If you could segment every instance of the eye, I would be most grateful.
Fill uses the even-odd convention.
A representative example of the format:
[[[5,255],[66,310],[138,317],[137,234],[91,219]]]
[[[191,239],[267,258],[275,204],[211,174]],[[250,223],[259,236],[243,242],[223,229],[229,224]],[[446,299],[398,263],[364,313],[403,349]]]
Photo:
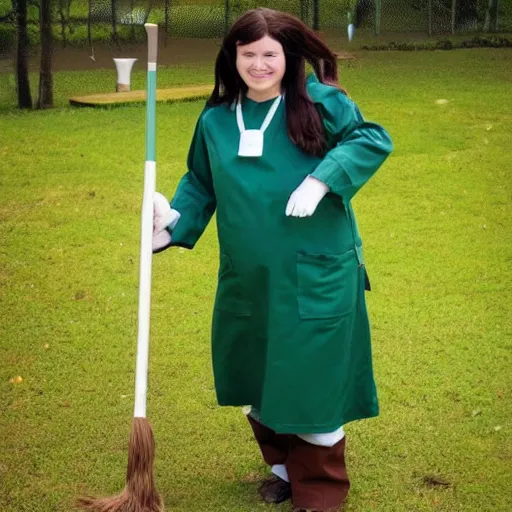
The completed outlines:
[[[250,52],[244,52],[243,55],[245,57],[253,57],[254,55],[254,53]]]

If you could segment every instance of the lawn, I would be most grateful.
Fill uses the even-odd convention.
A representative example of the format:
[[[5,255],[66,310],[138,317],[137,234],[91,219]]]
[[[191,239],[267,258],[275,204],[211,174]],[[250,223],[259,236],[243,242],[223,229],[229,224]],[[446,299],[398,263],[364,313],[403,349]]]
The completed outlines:
[[[512,51],[481,49],[446,52],[360,52],[358,65],[344,65],[341,80],[368,118],[382,123],[393,137],[396,151],[354,200],[373,289],[368,295],[373,334],[374,362],[381,406],[380,418],[346,425],[348,465],[353,484],[346,512],[458,511],[495,512],[512,510],[512,321],[511,132],[510,84],[512,79]],[[19,113],[7,107],[0,111],[0,402],[0,511],[5,512],[68,512],[75,496],[85,492],[111,494],[123,488],[133,399],[138,277],[139,212],[142,188],[145,109],[139,105],[108,110],[67,108],[67,96],[82,91],[89,72],[60,72],[55,75],[56,110]],[[154,257],[150,383],[148,413],[157,441],[155,480],[170,512],[211,512],[290,511],[289,504],[273,507],[258,502],[255,482],[267,473],[240,409],[217,407],[210,365],[209,329],[218,258],[215,225],[211,224],[193,252],[175,248]],[[157,188],[170,198],[185,167],[187,149],[202,102],[158,105]],[[159,68],[159,86],[212,81],[211,65]],[[112,89],[111,77],[98,72],[94,93]],[[133,79],[143,87],[143,71]]]

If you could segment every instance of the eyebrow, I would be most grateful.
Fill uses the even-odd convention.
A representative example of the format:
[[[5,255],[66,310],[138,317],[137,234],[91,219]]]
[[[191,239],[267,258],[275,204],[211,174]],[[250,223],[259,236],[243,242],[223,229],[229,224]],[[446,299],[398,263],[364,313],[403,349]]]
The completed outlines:
[[[276,50],[267,50],[261,53],[268,54],[276,54],[279,52]],[[244,50],[243,49],[242,54],[253,53],[257,53],[256,51],[252,50]]]

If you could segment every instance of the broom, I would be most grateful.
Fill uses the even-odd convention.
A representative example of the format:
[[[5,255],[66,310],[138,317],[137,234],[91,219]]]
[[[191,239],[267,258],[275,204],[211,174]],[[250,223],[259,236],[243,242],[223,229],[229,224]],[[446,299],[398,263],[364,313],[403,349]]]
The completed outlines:
[[[82,497],[77,500],[76,506],[84,510],[99,512],[164,512],[163,502],[154,485],[153,468],[155,449],[154,437],[151,426],[146,417],[146,404],[148,373],[149,330],[153,218],[153,199],[156,177],[156,154],[155,145],[156,117],[156,68],[158,37],[158,26],[154,24],[145,24],[148,40],[148,57],[146,119],[146,158],[144,170],[144,193],[142,206],[139,290],[138,331],[134,415],[129,442],[128,463],[125,488],[119,495],[104,498]]]

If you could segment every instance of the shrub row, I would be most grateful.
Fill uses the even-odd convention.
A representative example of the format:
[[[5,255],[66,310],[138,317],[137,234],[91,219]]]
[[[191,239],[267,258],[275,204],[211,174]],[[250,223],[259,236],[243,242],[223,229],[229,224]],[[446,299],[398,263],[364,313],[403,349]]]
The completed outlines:
[[[475,36],[473,39],[456,42],[446,39],[430,42],[401,42],[379,43],[360,46],[363,50],[379,51],[401,51],[442,50],[450,50],[458,48],[466,48],[489,47],[497,48],[512,47],[512,40],[505,37],[493,36],[489,37],[481,36]]]

